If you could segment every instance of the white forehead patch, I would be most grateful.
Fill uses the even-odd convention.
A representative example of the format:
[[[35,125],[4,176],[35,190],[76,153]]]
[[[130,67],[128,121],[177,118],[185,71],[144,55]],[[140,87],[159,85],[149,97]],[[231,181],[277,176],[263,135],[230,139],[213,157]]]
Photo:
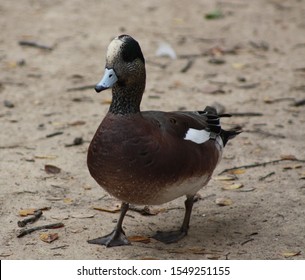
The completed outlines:
[[[191,128],[190,127],[186,134],[184,138],[184,140],[189,140],[198,144],[201,144],[209,140],[210,138],[210,132],[209,132],[205,130],[199,130]]]
[[[123,43],[120,39],[116,38],[112,40],[108,47],[107,52],[107,60],[110,64],[117,55],[120,50],[121,46]]]

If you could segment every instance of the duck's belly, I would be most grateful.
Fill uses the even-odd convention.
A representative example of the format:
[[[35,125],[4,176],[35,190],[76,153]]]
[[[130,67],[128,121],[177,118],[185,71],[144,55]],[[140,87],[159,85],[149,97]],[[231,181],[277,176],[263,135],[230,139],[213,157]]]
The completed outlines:
[[[157,205],[165,203],[173,200],[177,198],[182,196],[187,195],[191,196],[196,194],[201,188],[207,184],[210,179],[210,176],[204,175],[203,176],[190,178],[179,181],[173,183],[169,183],[163,184],[162,182],[154,183],[151,181],[143,182],[139,182],[133,181],[122,183],[124,182],[117,182],[115,189],[112,184],[108,186],[106,182],[100,182],[100,185],[109,193],[113,196],[122,201],[133,204],[144,205]]]

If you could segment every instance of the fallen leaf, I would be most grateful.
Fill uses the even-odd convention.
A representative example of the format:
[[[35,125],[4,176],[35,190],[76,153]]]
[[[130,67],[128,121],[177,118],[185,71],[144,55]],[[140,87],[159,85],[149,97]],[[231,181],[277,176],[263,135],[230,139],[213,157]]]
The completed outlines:
[[[89,185],[85,184],[84,186],[83,184],[83,189],[86,190],[90,190],[93,188]]]
[[[220,259],[222,257],[219,255],[212,254],[208,254],[206,255],[207,259],[216,260]]]
[[[97,214],[92,213],[88,213],[84,214],[85,213],[82,213],[78,214],[71,214],[71,217],[74,218],[83,219],[88,218],[92,218]]]
[[[63,202],[69,204],[73,202],[73,199],[69,198],[64,198]]]
[[[238,191],[242,192],[251,192],[255,190],[255,188],[251,187],[247,188],[243,188]]]
[[[229,198],[217,198],[215,201],[216,204],[220,206],[228,206],[232,204],[234,202]]]
[[[284,160],[296,160],[297,158],[293,155],[281,155],[281,159]]]
[[[286,251],[288,252],[283,252],[281,253],[283,257],[284,256],[285,258],[297,256],[301,255],[301,251],[290,252]]]
[[[238,179],[236,178],[238,177],[233,174],[230,174],[226,175],[213,177],[214,180],[221,181],[232,181]]]
[[[290,170],[294,168],[291,166],[285,166],[284,165],[283,170]]]
[[[209,255],[221,254],[221,251],[216,250],[212,250],[208,251],[204,248],[202,247],[193,247],[189,248],[178,248],[167,250],[171,253],[185,254],[188,253],[200,255],[208,254]]]
[[[35,155],[34,157],[37,159],[54,159],[58,157],[55,155]]]
[[[45,242],[50,243],[54,241],[59,238],[58,233],[41,233],[40,236],[40,240],[44,241]]]
[[[244,68],[246,65],[243,63],[232,63],[232,68],[235,69],[239,70]]]
[[[33,208],[29,208],[27,209],[23,209],[19,211],[19,215],[22,216],[34,215],[34,212],[38,209]]]
[[[242,174],[243,174],[247,171],[244,169],[236,169],[228,171],[229,174],[239,175]]]
[[[160,42],[158,48],[156,52],[156,56],[160,57],[162,56],[166,56],[171,58],[172,59],[176,59],[177,57],[176,53],[173,48],[169,44],[165,42]]]
[[[86,229],[84,227],[80,228],[79,227],[73,228],[70,227],[69,231],[72,233],[80,233],[84,231]]]
[[[134,205],[130,205],[129,210],[137,212],[144,216],[153,216],[158,214],[162,212],[164,212],[167,210],[164,208],[157,208],[159,209],[148,207],[150,206],[139,207]]]
[[[243,184],[241,183],[235,183],[222,187],[223,190],[234,190],[239,189],[243,187]]]
[[[63,215],[52,215],[51,218],[57,220],[62,220],[60,221],[65,220],[69,219],[69,215],[61,214]]]
[[[61,169],[53,165],[45,165],[45,169],[46,173],[51,174],[57,174],[61,172]]]
[[[217,9],[213,11],[206,14],[205,15],[205,19],[210,20],[219,19],[223,17],[223,13],[219,10]]]
[[[67,124],[70,126],[74,126],[83,125],[87,123],[84,121],[78,120],[80,121],[75,121]]]
[[[94,206],[93,209],[95,210],[111,213],[116,213],[120,211],[120,206],[118,205],[117,207],[113,208],[114,209],[108,208],[98,207]]]
[[[131,236],[127,238],[129,239],[128,240],[132,242],[139,242],[144,243],[146,244],[151,242],[151,239],[149,237],[143,236]]]

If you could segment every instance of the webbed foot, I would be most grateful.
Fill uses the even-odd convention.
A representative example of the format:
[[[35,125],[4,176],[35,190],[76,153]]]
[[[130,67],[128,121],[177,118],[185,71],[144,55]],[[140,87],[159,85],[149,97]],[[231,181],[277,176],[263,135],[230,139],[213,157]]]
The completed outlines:
[[[87,241],[88,243],[93,244],[103,245],[107,247],[113,247],[117,246],[130,245],[130,243],[125,234],[122,230],[120,230],[114,229],[110,234],[106,235],[105,236],[90,240]]]
[[[176,231],[171,231],[167,232],[157,231],[157,233],[151,238],[153,238],[166,244],[168,244],[177,242],[187,235],[187,231],[182,230],[178,230]]]

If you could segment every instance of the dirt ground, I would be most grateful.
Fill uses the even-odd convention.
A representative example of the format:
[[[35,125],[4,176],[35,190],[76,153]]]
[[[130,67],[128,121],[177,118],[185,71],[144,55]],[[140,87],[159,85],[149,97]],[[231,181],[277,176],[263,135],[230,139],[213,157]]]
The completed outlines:
[[[301,102],[305,96],[305,1],[264,0],[194,1],[98,1],[58,1],[23,0],[15,4],[9,0],[0,0],[0,123],[1,127],[0,144],[0,259],[305,259],[305,147],[304,143],[305,107]],[[105,51],[111,39],[122,33],[130,34],[139,41],[146,59],[147,85],[141,110],[201,110],[207,105],[217,105],[217,109],[234,114],[232,118],[223,120],[224,128],[241,127],[244,132],[227,145],[223,158],[208,186],[200,191],[201,199],[195,204],[188,236],[177,244],[165,245],[149,238],[158,230],[169,230],[180,226],[184,213],[183,198],[150,209],[157,215],[144,215],[135,211],[129,211],[124,223],[125,232],[133,240],[131,246],[108,248],[87,244],[86,240],[104,235],[113,229],[118,214],[100,210],[114,210],[119,202],[107,195],[90,176],[86,164],[87,149],[95,131],[108,109],[111,96],[110,91],[100,94],[94,92],[93,85],[98,82],[104,71]],[[64,227],[39,231],[17,238],[20,229],[16,222],[26,218],[19,215],[20,210],[47,208],[40,219],[26,228],[62,222]],[[176,51],[177,58],[157,57],[156,52],[160,42],[166,42]],[[50,243],[43,242],[41,233],[58,233],[58,239]],[[225,172],[219,175],[224,169],[254,164],[259,165],[246,168],[238,168],[235,175]],[[221,206],[217,202],[222,199],[229,205]],[[60,170],[47,168],[46,165],[57,166]],[[72,145],[77,137],[79,145]],[[29,42],[39,44],[28,46]]]

